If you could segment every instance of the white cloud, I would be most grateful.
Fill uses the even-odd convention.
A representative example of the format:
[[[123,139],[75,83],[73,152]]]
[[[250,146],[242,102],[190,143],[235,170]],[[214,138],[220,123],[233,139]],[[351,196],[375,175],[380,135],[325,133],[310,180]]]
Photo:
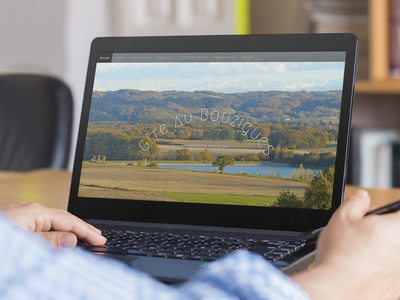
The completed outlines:
[[[296,82],[294,82],[290,85],[287,85],[282,88],[286,89],[290,89],[289,90],[293,89],[297,89],[297,85]],[[279,86],[278,88],[280,88]]]
[[[323,78],[321,79],[325,82],[320,83],[316,83],[315,79],[311,82],[313,83],[306,83],[300,82],[299,81],[300,87],[305,88],[309,87],[322,86],[327,84],[330,82],[325,78]]]
[[[287,72],[286,65],[286,63],[283,63],[279,64],[280,65],[274,67],[273,70],[274,72],[278,73],[282,73]]]
[[[218,84],[217,83],[216,88],[217,88],[229,86],[231,84],[228,82],[222,82]]]

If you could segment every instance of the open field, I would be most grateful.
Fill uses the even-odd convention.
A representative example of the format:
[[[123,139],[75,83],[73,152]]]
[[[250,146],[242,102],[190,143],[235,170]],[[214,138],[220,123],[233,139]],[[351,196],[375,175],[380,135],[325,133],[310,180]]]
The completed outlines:
[[[337,150],[336,147],[325,147],[327,148],[311,149],[301,149],[289,150],[292,151],[298,154],[304,154],[312,152],[317,152],[321,153],[326,152],[331,152],[335,155]]]
[[[304,194],[304,190],[308,183],[288,179],[251,176],[222,174],[207,172],[170,169],[163,169],[143,167],[135,167],[123,165],[109,164],[99,164],[83,163],[80,186],[80,191],[87,197],[97,197],[127,199],[155,200],[162,201],[180,201],[176,195],[170,198],[167,193],[192,194],[227,195],[247,196],[277,197],[280,191],[288,189],[301,198]]]

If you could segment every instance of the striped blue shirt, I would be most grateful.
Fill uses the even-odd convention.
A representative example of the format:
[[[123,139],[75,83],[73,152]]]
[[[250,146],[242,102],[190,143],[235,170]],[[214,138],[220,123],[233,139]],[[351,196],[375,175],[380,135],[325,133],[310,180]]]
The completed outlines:
[[[14,226],[0,212],[0,299],[14,300],[65,299],[104,299],[177,300],[181,299],[212,300],[238,299],[254,300],[261,299],[286,300],[291,299],[304,300],[309,299],[306,293],[289,278],[259,256],[245,251],[239,251],[213,263],[208,264],[189,281],[181,285],[171,286],[166,285],[144,274],[116,261],[97,256],[80,249],[66,250],[55,249],[37,237]]]

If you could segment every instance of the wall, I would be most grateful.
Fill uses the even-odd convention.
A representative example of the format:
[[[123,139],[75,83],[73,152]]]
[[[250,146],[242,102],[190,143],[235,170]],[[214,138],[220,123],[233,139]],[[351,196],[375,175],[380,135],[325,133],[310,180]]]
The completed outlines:
[[[90,43],[94,37],[99,36],[109,35],[109,13],[108,0],[60,0],[56,1],[48,0],[1,0],[0,21],[0,36],[2,43],[0,54],[0,73],[20,72],[39,73],[55,76],[64,80],[71,88],[74,99],[74,125],[71,149],[75,149],[75,145],[82,101]],[[72,150],[69,169],[72,169],[72,163],[74,152]]]
[[[2,43],[0,59],[0,71],[4,72],[19,71],[25,71],[47,73],[62,77],[65,71],[64,48],[64,30],[65,14],[63,13],[65,9],[65,1],[60,1],[38,0],[33,1],[15,0],[2,0],[0,14],[0,35]]]
[[[72,170],[73,161],[81,110],[90,46],[91,41],[97,36],[122,35],[200,34],[234,34],[233,5],[235,1],[229,0],[55,0],[0,0],[0,35],[2,46],[0,53],[0,73],[19,72],[41,73],[55,76],[61,78],[68,84],[72,91],[74,99],[74,122],[69,169]]]
[[[251,32],[255,34],[274,34],[297,33],[309,33],[311,29],[311,23],[308,17],[308,13],[304,6],[305,0],[251,0]]]

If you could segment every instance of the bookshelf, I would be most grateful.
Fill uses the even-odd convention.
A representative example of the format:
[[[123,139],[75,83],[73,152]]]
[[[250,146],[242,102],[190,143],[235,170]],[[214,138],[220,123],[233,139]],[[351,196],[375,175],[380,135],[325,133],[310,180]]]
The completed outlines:
[[[399,94],[400,96],[400,80],[398,79],[393,79],[387,78],[389,79],[381,80],[375,80],[371,79],[367,81],[357,81],[355,87],[355,93],[364,94],[378,94],[382,95],[391,94]]]
[[[359,75],[356,81],[353,115],[352,120],[353,134],[350,148],[352,157],[349,164],[355,167],[349,174],[353,184],[359,183],[360,174],[355,172],[360,154],[357,144],[357,133],[368,131],[386,133],[384,132],[400,131],[400,79],[391,78],[389,62],[389,21],[389,4],[391,0],[347,0],[339,1],[335,0],[311,0],[307,1],[299,0],[250,0],[251,26],[251,33],[295,33],[324,32],[354,32],[360,39],[360,52],[358,70]],[[345,9],[343,22],[335,22],[331,28],[327,18],[313,19],[313,12],[318,11],[318,5],[326,7],[330,4],[334,7],[336,2]],[[311,9],[313,5],[306,7],[305,3],[316,4],[316,10]],[[315,26],[315,22],[322,22],[325,27]],[[338,19],[338,14],[332,17]],[[340,14],[340,10],[334,13]],[[359,5],[360,10],[356,11]]]
[[[400,79],[391,78],[389,66],[389,0],[369,0],[369,62],[369,80],[365,81],[356,81],[355,92],[361,94],[382,94],[380,95],[391,94],[400,95]]]

